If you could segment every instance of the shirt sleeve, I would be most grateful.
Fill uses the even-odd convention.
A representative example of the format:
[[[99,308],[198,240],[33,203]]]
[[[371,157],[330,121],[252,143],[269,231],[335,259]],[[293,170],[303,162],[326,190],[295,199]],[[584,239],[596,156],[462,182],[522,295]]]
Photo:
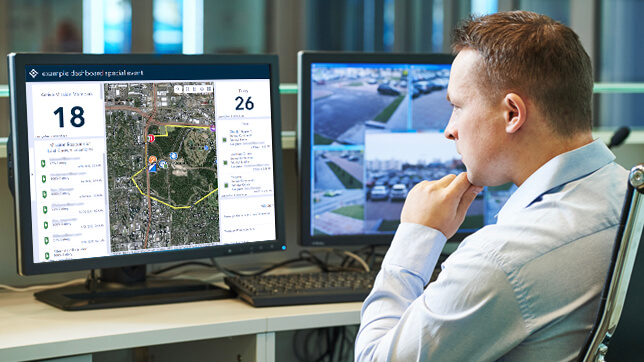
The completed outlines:
[[[406,361],[431,359],[439,361],[492,360],[498,359],[526,338],[527,331],[517,298],[505,272],[498,265],[489,254],[470,246],[477,241],[469,239],[468,248],[459,248],[442,265],[442,271],[437,280],[425,288],[446,240],[444,235],[437,230],[414,224],[401,224],[386,255],[372,291],[365,301],[362,309],[360,330],[356,339],[356,361],[402,360]]]

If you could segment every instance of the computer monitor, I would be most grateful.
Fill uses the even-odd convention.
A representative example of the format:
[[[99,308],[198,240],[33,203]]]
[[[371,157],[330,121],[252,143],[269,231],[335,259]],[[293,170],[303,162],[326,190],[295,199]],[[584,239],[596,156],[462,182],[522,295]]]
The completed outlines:
[[[300,241],[303,246],[384,245],[389,244],[398,225],[403,204],[409,190],[422,180],[437,180],[447,175],[463,172],[465,168],[453,142],[445,138],[443,132],[450,119],[452,108],[446,97],[447,88],[453,56],[443,54],[364,53],[303,51],[298,54],[299,116],[298,142],[302,216]],[[457,242],[485,225],[496,222],[494,217],[514,189],[508,186],[486,189],[473,202],[461,227],[451,241]]]
[[[107,285],[107,278],[118,273],[113,268],[285,249],[282,180],[278,61],[276,55],[101,55],[79,54],[9,54],[8,61],[11,101],[11,129],[8,152],[10,186],[14,195],[19,274],[28,275],[81,270],[104,269],[102,284]]]

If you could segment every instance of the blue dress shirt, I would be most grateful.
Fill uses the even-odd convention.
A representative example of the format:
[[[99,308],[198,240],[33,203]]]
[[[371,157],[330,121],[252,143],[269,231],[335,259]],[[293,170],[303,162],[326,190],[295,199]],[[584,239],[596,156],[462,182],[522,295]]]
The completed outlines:
[[[497,223],[484,228],[466,238],[441,266],[442,270],[437,280],[426,287],[446,240],[441,232],[421,225],[401,223],[387,253],[373,289],[363,304],[360,329],[356,341],[356,360],[435,361],[541,360],[554,361],[575,359],[590,331],[597,311],[600,293],[604,283],[625,195],[628,171],[613,162],[615,156],[598,140],[580,148],[553,158],[527,179],[508,200],[498,215]]]

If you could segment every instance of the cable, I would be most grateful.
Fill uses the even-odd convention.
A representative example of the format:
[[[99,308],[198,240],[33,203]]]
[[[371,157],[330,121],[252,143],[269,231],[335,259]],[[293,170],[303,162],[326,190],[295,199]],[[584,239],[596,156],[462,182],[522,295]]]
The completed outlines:
[[[235,276],[235,274],[229,270],[220,266],[220,265],[216,260],[215,258],[210,258],[211,261],[213,265],[225,275],[231,277]]]
[[[346,326],[343,326],[344,335],[342,341],[340,342],[342,345],[347,344],[349,348],[347,348],[347,352],[348,356],[346,358],[341,355],[338,359],[344,361],[354,360],[354,351],[353,346],[355,345],[355,341],[357,334],[357,327],[354,333],[350,333],[350,328]]]
[[[312,361],[319,362],[326,361],[349,361],[354,359],[353,352],[353,346],[355,343],[355,335],[357,331],[353,332],[353,328],[345,326],[340,326],[336,327],[319,328],[315,329],[294,331],[292,342],[294,355],[297,361]]]
[[[356,253],[348,251],[336,249],[321,249],[312,251],[308,250],[304,250],[300,252],[300,257],[304,258],[303,254],[309,254],[311,259],[313,263],[319,263],[320,267],[325,271],[328,271],[334,267],[330,266],[328,261],[329,253],[333,253],[339,256],[344,256],[346,260],[342,262],[339,270],[343,270],[348,269],[346,258],[349,258],[359,262],[365,270],[365,271],[369,272],[371,269],[367,263],[365,262],[363,258],[359,257]],[[319,254],[321,253],[326,253],[324,262],[315,256],[314,254]]]
[[[228,271],[237,276],[257,276],[268,272],[283,266],[294,263],[299,262],[305,261],[307,262],[311,262],[310,260],[301,258],[296,258],[298,259],[291,259],[281,262],[278,263],[266,268],[256,272],[248,273],[244,273],[236,271],[229,269],[225,269]]]
[[[313,335],[314,333],[319,334],[319,329],[317,330],[313,329],[315,330],[311,330],[306,336],[305,341],[304,347],[305,345],[305,361],[309,361],[313,360],[308,353],[308,348],[310,344],[310,339]],[[315,340],[319,341],[321,339],[317,338]]]
[[[170,266],[150,273],[150,275],[159,275],[178,268],[190,265],[196,265],[211,268],[216,268],[227,276],[258,276],[287,265],[299,262],[307,262],[319,267],[324,272],[340,270],[351,270],[350,265],[346,266],[348,260],[353,261],[357,261],[365,271],[369,272],[372,268],[365,260],[353,252],[335,249],[321,249],[313,251],[307,250],[300,251],[297,258],[286,260],[272,265],[268,267],[255,272],[245,273],[226,268],[220,266],[214,258],[210,258],[211,264],[195,261],[191,261]],[[329,262],[329,253],[333,253],[339,256],[344,256],[346,260],[341,263],[340,267],[331,266]],[[314,254],[326,253],[324,260],[320,259]]]
[[[352,258],[360,263],[364,268],[366,272],[370,272],[372,270],[371,269],[367,263],[361,258],[357,255],[349,251],[345,251],[342,253]]]
[[[343,356],[345,353],[344,342],[346,333],[346,329],[345,326],[338,326],[338,340],[337,338],[338,351],[337,360],[344,360]]]
[[[332,346],[331,339],[329,334],[331,329],[328,328],[324,329],[317,329],[318,336],[319,335],[324,334],[323,337],[325,337],[326,341],[326,351],[325,351],[314,361],[317,362],[321,362],[325,359],[324,358],[328,356]],[[322,338],[318,338],[319,341]]]
[[[293,343],[292,341],[294,355],[298,361],[306,361],[306,356],[302,357],[300,353],[300,349],[299,348],[300,344],[298,341],[298,336],[300,335],[301,331],[302,330],[298,330],[293,333]]]
[[[191,262],[186,262],[170,266],[150,273],[150,275],[158,275],[178,268],[190,265],[194,265],[203,266],[211,268],[217,266],[214,264],[208,264],[203,262],[193,261],[189,261]]]
[[[15,292],[27,292],[35,290],[51,288],[55,288],[64,287],[70,285],[83,283],[87,279],[75,279],[65,282],[56,284],[44,285],[38,285],[20,288],[2,284],[0,284],[0,288]]]

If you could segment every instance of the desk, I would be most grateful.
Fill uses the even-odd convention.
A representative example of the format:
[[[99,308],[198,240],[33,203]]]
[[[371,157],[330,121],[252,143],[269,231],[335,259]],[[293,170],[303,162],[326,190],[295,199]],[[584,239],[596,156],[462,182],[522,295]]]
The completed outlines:
[[[64,356],[88,354],[105,351],[240,336],[247,336],[247,348],[255,349],[244,353],[258,361],[275,361],[275,332],[291,330],[359,324],[359,314],[361,302],[266,308],[255,308],[240,300],[234,299],[149,306],[73,312],[65,312],[35,300],[31,293],[0,292],[0,361],[15,361],[54,358]],[[228,349],[236,348],[228,344]]]

